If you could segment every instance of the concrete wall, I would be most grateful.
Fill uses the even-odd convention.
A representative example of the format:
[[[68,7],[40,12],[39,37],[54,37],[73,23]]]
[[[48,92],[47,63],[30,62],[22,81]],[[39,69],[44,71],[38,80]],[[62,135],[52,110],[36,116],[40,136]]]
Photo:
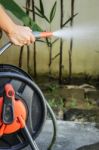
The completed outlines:
[[[99,63],[99,53],[97,52],[99,49],[99,42],[98,28],[97,31],[90,37],[86,38],[86,34],[83,39],[74,39],[73,52],[73,57],[72,55],[73,61],[73,73],[85,73],[92,74],[94,75],[99,74],[99,67],[98,69]],[[97,0],[75,0],[75,13],[79,13],[74,22],[74,26],[82,27],[87,28],[99,26],[99,21],[98,17],[99,9],[99,1]],[[39,72],[43,72],[43,73],[48,71],[49,51],[48,47],[44,44],[42,43],[38,43],[37,46],[37,71]],[[18,65],[19,49],[18,47],[13,47],[1,56],[0,57],[0,63],[11,63],[17,65]],[[68,73],[68,56],[69,44],[69,40],[65,40],[64,43],[63,59],[64,71],[66,73]],[[60,2],[61,1],[57,0],[58,5],[57,6],[57,10],[55,18],[52,23],[51,26],[51,30],[53,31],[59,29],[60,21]],[[64,0],[64,21],[70,17],[70,0]],[[50,30],[50,27],[48,23],[42,19],[38,17],[36,19],[38,24],[45,30]],[[54,2],[54,0],[43,0],[45,7],[45,11],[48,16],[49,12]],[[59,66],[58,62],[59,62],[58,58],[53,62],[52,67],[53,72],[58,72]],[[53,56],[55,56],[59,51],[59,42],[57,42],[53,47]],[[26,69],[26,50],[24,51],[23,60],[23,68]],[[32,70],[33,64],[33,58],[32,47],[31,49],[31,55],[30,64]],[[25,5],[25,0],[18,1],[16,0],[16,2],[20,3],[20,7],[21,6]],[[38,0],[35,1],[38,6]],[[19,24],[21,22],[17,20]],[[13,15],[12,18],[14,18]],[[54,38],[51,39],[54,40]]]

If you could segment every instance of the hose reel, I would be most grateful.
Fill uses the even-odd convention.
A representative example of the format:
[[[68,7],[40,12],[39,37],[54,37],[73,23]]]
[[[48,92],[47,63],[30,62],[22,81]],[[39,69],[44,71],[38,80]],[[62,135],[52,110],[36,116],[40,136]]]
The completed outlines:
[[[34,139],[37,137],[41,130],[45,120],[46,114],[46,108],[45,99],[41,91],[37,85],[32,81],[28,74],[25,73],[25,72],[18,68],[11,65],[6,65],[2,64],[4,65],[0,65],[0,83],[3,83],[1,84],[0,85],[0,107],[1,109],[0,113],[4,109],[3,106],[4,100],[7,101],[4,98],[4,94],[5,92],[10,94],[9,98],[10,96],[11,98],[11,93],[15,92],[14,99],[14,105],[13,107],[15,115],[14,121],[11,122],[13,123],[5,122],[4,122],[4,118],[6,113],[0,117],[1,118],[1,122],[0,131],[3,130],[4,130],[4,135],[3,132],[0,138],[0,150],[6,149],[8,150],[12,149],[15,150],[20,149],[27,145],[29,143],[28,142],[25,137],[23,129],[26,126],[22,125],[24,124],[25,122],[28,129],[31,134],[33,139]],[[20,117],[22,115],[24,123],[23,124],[22,123],[18,117]],[[7,115],[10,114],[8,109]],[[5,125],[5,129],[3,129],[3,126],[4,125]],[[3,125],[2,124],[2,119],[4,123]],[[5,111],[7,111],[8,108],[7,107]],[[18,116],[16,118],[16,115],[20,115]],[[12,100],[8,100],[9,101],[7,102],[11,101]],[[7,93],[6,96],[8,96]]]
[[[56,134],[57,130],[56,123],[56,119],[54,114],[51,108],[45,99],[45,98],[42,92],[38,86],[34,83],[32,79],[26,72],[19,68],[15,66],[7,64],[0,64],[0,150],[18,150],[23,148],[30,144],[32,150],[39,150],[39,149],[35,141],[36,138],[40,133],[45,121],[47,114],[48,111],[50,115],[52,120],[53,126],[53,135],[51,143],[48,148],[49,150],[52,147],[56,139]],[[0,55],[8,48],[13,44],[9,42],[3,46],[0,50]],[[39,38],[40,37],[40,33],[36,32],[35,33],[35,37]],[[49,36],[53,35],[50,33],[46,36],[51,35]]]

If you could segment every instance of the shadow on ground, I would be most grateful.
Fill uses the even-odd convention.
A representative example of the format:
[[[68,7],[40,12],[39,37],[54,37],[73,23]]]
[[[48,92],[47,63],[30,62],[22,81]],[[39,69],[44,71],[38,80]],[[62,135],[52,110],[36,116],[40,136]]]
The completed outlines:
[[[99,150],[99,142],[94,144],[84,146],[77,149],[78,150]]]

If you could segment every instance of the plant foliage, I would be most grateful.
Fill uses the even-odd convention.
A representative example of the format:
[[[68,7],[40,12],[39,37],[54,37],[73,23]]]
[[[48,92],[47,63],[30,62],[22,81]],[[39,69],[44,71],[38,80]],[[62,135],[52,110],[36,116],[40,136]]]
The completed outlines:
[[[55,0],[55,2],[50,13],[50,23],[53,21],[56,11],[57,2]]]
[[[12,0],[0,0],[0,4],[2,4],[5,8],[6,9],[8,10],[15,16],[20,20],[22,21],[25,26],[29,26],[32,30],[37,31],[42,31],[42,30],[31,18],[27,15],[26,14],[20,7],[17,3]]]

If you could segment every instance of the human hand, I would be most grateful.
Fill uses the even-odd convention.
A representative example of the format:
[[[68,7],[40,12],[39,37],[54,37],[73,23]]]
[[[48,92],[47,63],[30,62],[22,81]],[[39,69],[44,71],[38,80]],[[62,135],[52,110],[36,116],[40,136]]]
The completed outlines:
[[[21,46],[25,45],[29,45],[35,41],[35,37],[33,35],[32,30],[28,27],[17,25],[15,24],[13,28],[11,29],[13,30],[9,30],[11,31],[7,33],[7,35],[10,40],[13,44]]]

